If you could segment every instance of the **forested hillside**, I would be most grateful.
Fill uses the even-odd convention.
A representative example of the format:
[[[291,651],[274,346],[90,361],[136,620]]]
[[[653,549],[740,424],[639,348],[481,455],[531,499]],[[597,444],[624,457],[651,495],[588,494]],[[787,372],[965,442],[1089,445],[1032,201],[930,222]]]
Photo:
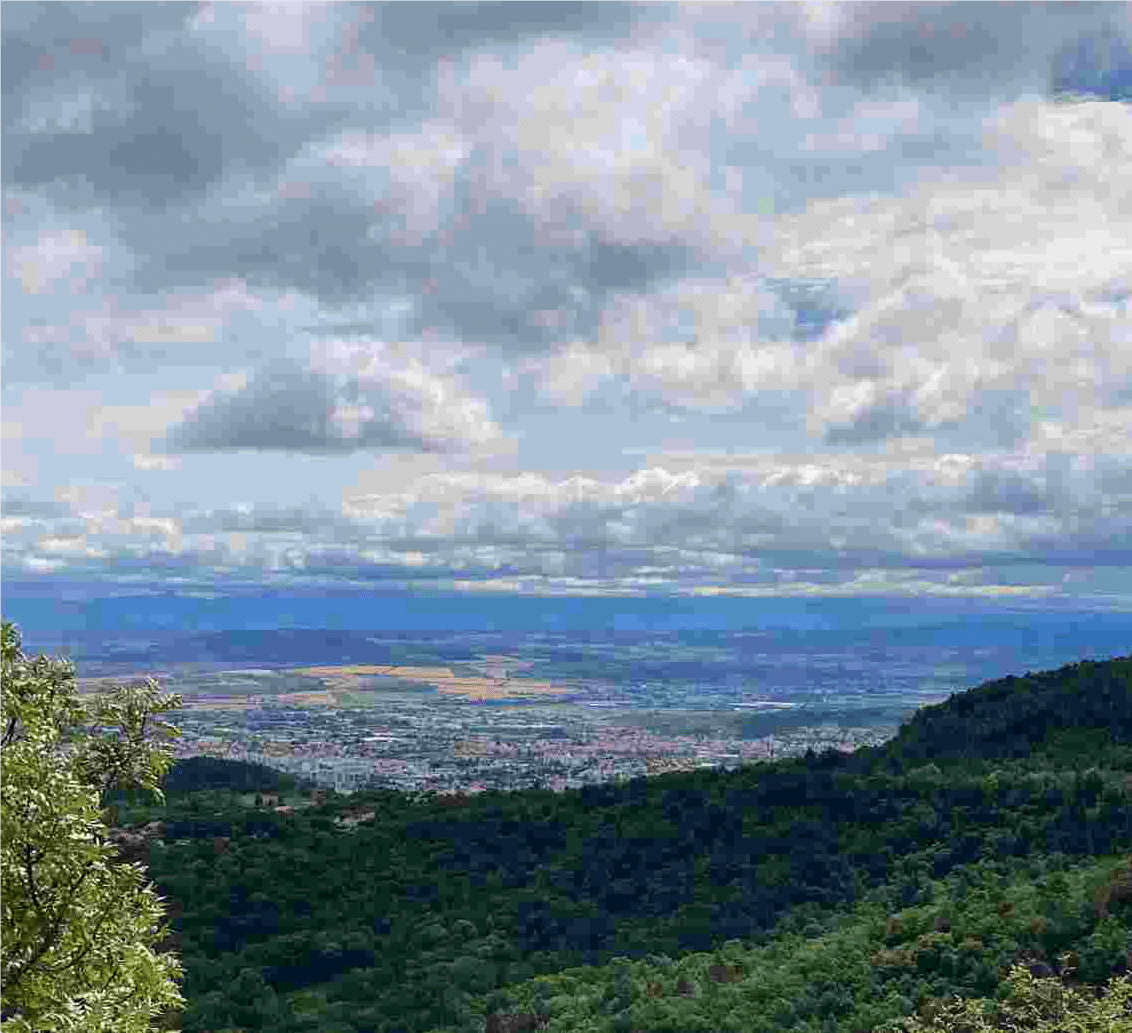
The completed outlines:
[[[164,807],[122,806],[123,823],[163,822],[148,843],[150,875],[170,904],[175,943],[185,966],[185,1031],[270,1030],[282,1033],[458,1033],[530,1029],[564,1031],[859,1031],[879,1029],[907,1015],[929,1020],[949,997],[1008,997],[1005,980],[1016,963],[1040,980],[1096,989],[1127,973],[1132,945],[1132,656],[987,683],[918,712],[889,743],[849,756],[834,751],[729,771],[704,769],[564,792],[528,791],[447,798],[374,790],[288,814],[253,806],[244,774],[233,770],[230,788],[169,792]]]
[[[862,752],[851,767],[863,769],[879,760],[891,769],[926,760],[998,763],[1003,760],[1032,761],[1041,767],[1053,762],[1075,769],[1079,760],[1132,742],[1132,710],[1129,706],[1129,681],[1132,676],[1132,657],[1098,663],[1086,661],[1051,671],[1006,677],[951,696],[946,702],[920,708],[892,740],[882,746]]]
[[[313,788],[313,783],[265,765],[208,756],[195,756],[175,760],[161,783],[165,793],[176,794],[206,790],[263,791],[277,792]],[[121,802],[131,799],[140,799],[139,791],[115,791],[105,795],[105,800]]]

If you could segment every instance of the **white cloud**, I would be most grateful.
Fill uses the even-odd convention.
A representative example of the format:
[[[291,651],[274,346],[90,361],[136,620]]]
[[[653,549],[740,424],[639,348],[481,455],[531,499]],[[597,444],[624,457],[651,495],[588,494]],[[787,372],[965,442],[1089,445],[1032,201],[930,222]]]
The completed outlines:
[[[323,3],[297,2],[280,3],[276,2],[244,3],[239,6],[247,33],[269,52],[300,55],[309,53],[312,42],[312,29],[325,21],[328,12],[333,10],[331,5]],[[199,17],[208,18],[215,4],[207,4]]]
[[[101,278],[103,263],[103,248],[88,243],[85,232],[79,229],[43,232],[35,245],[14,248],[7,264],[10,276],[19,279],[24,293],[32,295],[54,290],[57,281],[68,277],[71,291],[78,293],[85,291],[91,280]]]

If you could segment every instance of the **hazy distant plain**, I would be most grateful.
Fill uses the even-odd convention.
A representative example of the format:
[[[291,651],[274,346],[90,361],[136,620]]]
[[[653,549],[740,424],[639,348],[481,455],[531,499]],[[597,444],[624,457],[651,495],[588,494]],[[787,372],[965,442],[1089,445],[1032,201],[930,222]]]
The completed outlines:
[[[427,596],[344,594],[267,595],[214,599],[167,595],[76,600],[37,597],[14,586],[5,589],[4,615],[20,627],[26,652],[70,656],[80,678],[129,675],[158,670],[208,671],[354,665],[429,666],[451,669],[454,675],[489,679],[503,671],[512,679],[588,685],[588,701],[637,706],[729,710],[754,700],[919,698],[928,701],[993,678],[1127,653],[1132,645],[1132,612],[977,604],[965,600],[853,599],[796,600],[625,598],[530,598],[450,593]]]

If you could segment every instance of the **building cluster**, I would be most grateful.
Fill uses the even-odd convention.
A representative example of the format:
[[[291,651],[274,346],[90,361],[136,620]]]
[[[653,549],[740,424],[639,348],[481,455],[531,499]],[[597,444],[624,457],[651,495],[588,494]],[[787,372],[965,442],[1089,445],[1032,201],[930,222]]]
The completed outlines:
[[[419,706],[390,725],[378,710],[266,705],[233,711],[195,707],[178,723],[183,731],[175,752],[179,756],[210,755],[259,763],[300,776],[344,794],[368,787],[467,792],[540,786],[552,790],[705,766],[733,767],[745,763],[835,748],[843,750],[880,743],[895,733],[896,728],[797,728],[757,740],[656,733],[611,721],[606,711],[600,719],[541,708],[524,708],[520,714],[506,708]]]

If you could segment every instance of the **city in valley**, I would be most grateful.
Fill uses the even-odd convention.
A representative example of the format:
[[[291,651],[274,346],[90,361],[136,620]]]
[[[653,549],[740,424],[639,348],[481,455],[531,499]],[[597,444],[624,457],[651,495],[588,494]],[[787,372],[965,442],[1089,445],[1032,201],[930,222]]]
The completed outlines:
[[[884,742],[924,699],[871,694],[815,699],[811,693],[769,700],[742,696],[723,706],[718,694],[692,695],[657,682],[615,685],[582,679],[529,677],[533,663],[509,656],[487,655],[470,662],[441,665],[387,664],[339,665],[219,671],[153,670],[126,675],[78,679],[80,693],[89,696],[154,677],[162,693],[182,695],[183,707],[164,716],[182,732],[169,744],[174,757],[206,755],[265,764],[346,793],[365,787],[461,792],[541,786],[552,790],[700,766],[727,766],[830,748],[845,750]]]

